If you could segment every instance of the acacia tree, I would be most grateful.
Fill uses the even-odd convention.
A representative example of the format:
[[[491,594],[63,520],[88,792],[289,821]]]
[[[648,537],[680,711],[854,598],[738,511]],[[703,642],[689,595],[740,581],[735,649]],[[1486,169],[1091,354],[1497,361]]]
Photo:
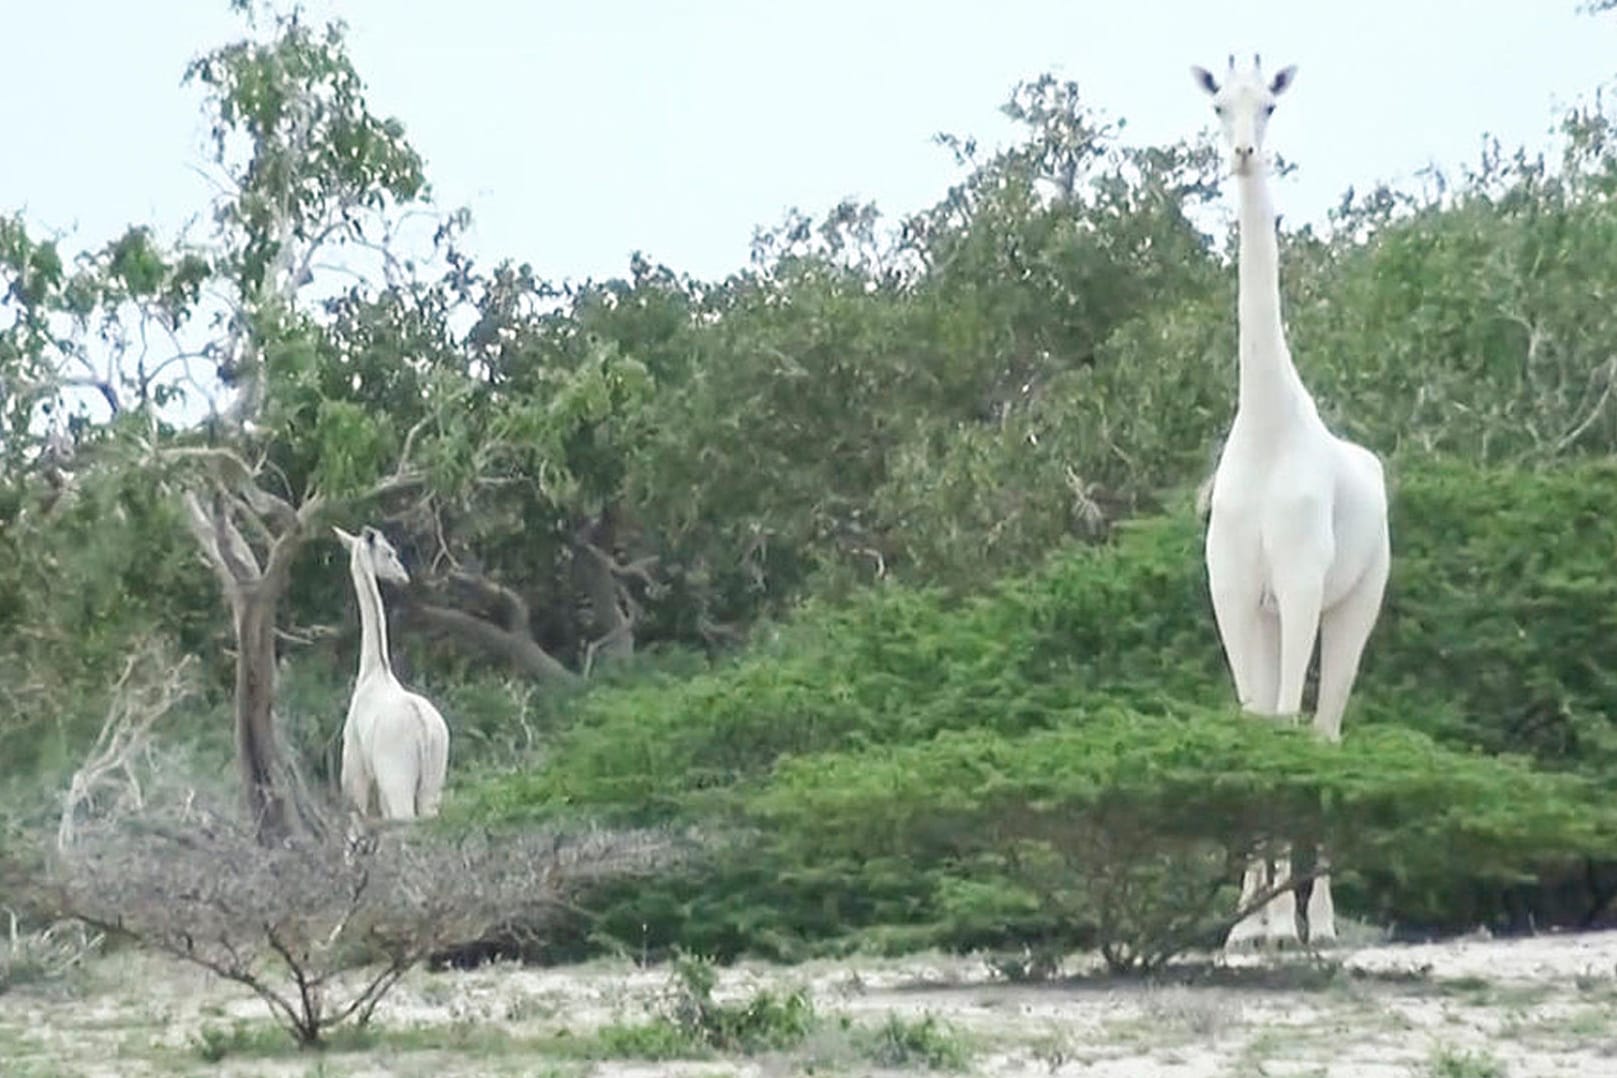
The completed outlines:
[[[235,689],[237,751],[249,814],[264,838],[279,837],[291,828],[274,725],[275,629],[293,558],[341,497],[351,501],[417,487],[407,438],[389,474],[366,487],[326,467],[297,477],[274,465],[285,429],[286,399],[297,386],[300,362],[329,351],[328,330],[312,308],[321,270],[376,271],[396,292],[404,287],[390,232],[407,208],[423,204],[427,192],[420,159],[404,140],[402,125],[373,115],[345,50],[340,23],[314,29],[294,15],[276,17],[268,40],[244,40],[207,54],[192,65],[186,77],[204,87],[213,113],[214,163],[228,180],[216,210],[214,277],[222,302],[206,352],[234,399],[213,417],[213,446],[159,446],[162,459],[197,465],[178,478],[188,525],[230,604],[237,651]],[[339,457],[347,456],[337,442],[367,435],[328,411],[315,426]]]
[[[656,584],[624,496],[624,459],[654,375],[631,351],[672,331],[635,328],[633,295],[665,294],[667,311],[641,320],[683,326],[678,285],[666,288],[643,266],[634,280],[561,291],[509,265],[484,275],[455,245],[465,214],[438,214],[402,126],[371,113],[338,24],[312,28],[294,15],[269,18],[263,33],[205,54],[187,73],[206,92],[219,190],[208,241],[165,245],[143,227],[65,270],[54,246],[31,241],[19,223],[0,233],[0,264],[12,279],[17,323],[0,338],[8,427],[1,449],[37,470],[126,475],[170,496],[177,525],[200,552],[230,610],[236,739],[247,810],[266,841],[298,827],[292,772],[277,741],[274,692],[277,646],[289,597],[300,615],[331,608],[332,588],[300,584],[299,553],[331,523],[362,510],[404,529],[422,560],[425,586],[404,608],[444,635],[540,679],[571,679],[570,670],[546,649],[545,619],[564,621],[582,664],[632,652],[642,596]]]
[[[294,15],[269,18],[266,32],[213,51],[193,63],[186,76],[204,89],[213,118],[213,158],[220,190],[209,241],[162,245],[147,228],[135,228],[67,272],[53,244],[32,242],[16,221],[0,233],[0,246],[16,315],[0,346],[8,424],[4,444],[12,474],[135,471],[179,500],[182,521],[216,578],[232,614],[236,741],[247,810],[263,840],[284,835],[294,826],[273,716],[277,620],[297,553],[325,521],[359,503],[418,492],[426,480],[414,461],[455,396],[412,369],[410,356],[391,357],[419,386],[407,428],[345,400],[321,397],[320,383],[343,380],[344,349],[328,312],[339,274],[355,281],[347,292],[406,307],[428,290],[415,279],[403,231],[426,215],[434,229],[422,247],[428,261],[452,242],[459,218],[431,219],[421,164],[398,123],[372,114],[345,49],[341,24],[311,27]],[[259,13],[239,4],[255,26]]]

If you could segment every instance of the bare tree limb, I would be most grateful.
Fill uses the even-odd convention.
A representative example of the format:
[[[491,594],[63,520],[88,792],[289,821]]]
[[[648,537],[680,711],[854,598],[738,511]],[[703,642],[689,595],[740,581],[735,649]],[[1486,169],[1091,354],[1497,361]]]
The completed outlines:
[[[444,948],[474,941],[506,924],[519,923],[538,928],[553,923],[576,888],[608,876],[643,873],[668,864],[680,854],[670,836],[659,832],[547,831],[453,838],[410,829],[388,829],[351,842],[341,827],[326,828],[329,839],[297,836],[265,849],[252,831],[217,813],[153,808],[140,817],[92,828],[58,858],[46,888],[64,913],[102,931],[130,937],[146,946],[189,961],[253,990],[288,1032],[302,1044],[317,1045],[332,1029],[350,1020],[366,1022],[377,1004],[407,970]],[[337,976],[346,970],[359,974],[346,992]]]
[[[195,659],[190,655],[174,660],[158,640],[149,637],[128,654],[113,688],[102,727],[83,764],[75,771],[65,792],[57,833],[57,850],[65,850],[74,840],[79,812],[90,802],[108,777],[121,771],[130,794],[129,800],[135,809],[141,808],[141,790],[133,768],[134,760],[145,745],[152,725],[193,690],[192,675]]]
[[[525,599],[514,589],[484,575],[463,570],[453,570],[449,576],[452,583],[470,592],[478,599],[490,606],[503,612],[502,624],[509,631],[527,633],[531,624],[529,607]]]
[[[455,641],[473,646],[478,651],[508,663],[535,680],[571,683],[578,680],[576,675],[535,641],[524,627],[520,632],[506,628],[467,612],[424,602],[412,602],[409,607],[409,613],[422,619],[432,628]]]

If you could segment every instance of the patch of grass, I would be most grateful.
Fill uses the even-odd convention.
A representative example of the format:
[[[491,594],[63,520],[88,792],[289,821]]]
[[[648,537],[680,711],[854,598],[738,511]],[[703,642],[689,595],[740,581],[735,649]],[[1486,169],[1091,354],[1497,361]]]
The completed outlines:
[[[1507,1078],[1508,1072],[1503,1063],[1489,1053],[1483,1052],[1461,1052],[1445,1048],[1437,1051],[1428,1062],[1426,1073],[1429,1078]]]
[[[670,997],[663,1013],[646,1022],[607,1024],[584,1036],[563,1035],[546,1042],[554,1052],[585,1060],[636,1059],[659,1061],[679,1059],[710,1059],[721,1053],[751,1054],[797,1048],[820,1024],[809,996],[802,990],[779,994],[765,990],[737,1003],[721,1003],[712,997],[717,977],[711,965],[695,958],[676,961],[671,978]]]
[[[1059,1032],[1053,1032],[1030,1043],[1028,1049],[1033,1059],[1045,1066],[1052,1075],[1058,1073],[1066,1064],[1075,1060],[1076,1052],[1074,1041],[1070,1036]]]
[[[862,1046],[865,1057],[881,1067],[922,1067],[935,1070],[964,1070],[969,1064],[972,1053],[963,1035],[930,1013],[918,1019],[905,1019],[893,1013],[882,1025],[866,1032]]]
[[[1502,1026],[1500,1034],[1514,1040],[1554,1041],[1560,1038],[1593,1038],[1609,1034],[1613,1027],[1613,1015],[1607,1006],[1581,1008],[1569,1013],[1521,1017]]]
[[[800,989],[781,995],[765,990],[738,1004],[721,1004],[712,998],[717,976],[711,964],[693,958],[676,961],[673,974],[673,1000],[667,1020],[693,1042],[716,1050],[749,1053],[786,1049],[799,1045],[816,1024],[815,1010],[808,994]]]
[[[1239,1002],[1225,994],[1216,992],[1198,992],[1184,987],[1169,987],[1150,990],[1140,1000],[1143,1013],[1153,1027],[1181,1032],[1202,1039],[1221,1033],[1240,1023],[1242,1014]]]
[[[81,968],[86,959],[99,955],[103,949],[104,937],[71,923],[56,924],[43,931],[20,931],[16,915],[10,913],[8,931],[0,937],[0,995],[17,988],[38,986],[49,983],[64,983]]]
[[[1565,1033],[1579,1037],[1589,1037],[1607,1034],[1612,1030],[1613,1017],[1609,1011],[1604,1008],[1582,1010],[1568,1017],[1562,1028]]]
[[[651,1061],[688,1060],[713,1058],[715,1053],[712,1048],[702,1043],[667,1018],[658,1018],[647,1022],[637,1023],[614,1023],[602,1026],[585,1036],[558,1035],[546,1041],[543,1048],[548,1053],[591,1061],[621,1059],[635,1059]]]
[[[1263,1073],[1261,1064],[1286,1052],[1289,1048],[1295,1051],[1295,1046],[1289,1043],[1277,1030],[1263,1029],[1256,1033],[1241,1050],[1239,1058],[1233,1062],[1230,1072],[1232,1077]]]
[[[205,1062],[215,1063],[231,1057],[258,1058],[290,1057],[303,1052],[340,1053],[361,1052],[381,1047],[397,1052],[445,1051],[480,1057],[545,1051],[558,1041],[553,1037],[520,1037],[482,1022],[463,1020],[450,1023],[387,1027],[374,1025],[338,1027],[315,1048],[297,1045],[279,1026],[266,1022],[237,1021],[229,1025],[204,1025],[190,1041],[191,1051]]]
[[[262,1022],[237,1021],[229,1025],[204,1024],[188,1042],[195,1055],[206,1063],[218,1063],[229,1057],[276,1057],[296,1054],[300,1049],[279,1026]],[[365,1050],[375,1043],[375,1031],[356,1028],[331,1037],[325,1047],[334,1051]]]
[[[1542,1003],[1556,991],[1557,986],[1547,983],[1518,983],[1505,985],[1496,985],[1491,996],[1491,1001],[1494,1005],[1513,1008],[1530,1008]]]
[[[1495,987],[1494,983],[1483,977],[1471,975],[1438,979],[1432,986],[1442,994],[1449,995],[1487,998]]]

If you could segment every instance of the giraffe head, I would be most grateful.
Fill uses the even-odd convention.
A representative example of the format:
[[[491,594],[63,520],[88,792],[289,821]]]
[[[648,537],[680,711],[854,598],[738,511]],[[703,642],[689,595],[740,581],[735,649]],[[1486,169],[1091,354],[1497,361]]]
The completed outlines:
[[[1261,160],[1264,134],[1269,117],[1274,112],[1276,99],[1294,81],[1295,65],[1284,67],[1267,80],[1262,73],[1260,58],[1254,53],[1252,69],[1238,72],[1233,54],[1229,58],[1228,70],[1222,85],[1205,68],[1193,67],[1192,72],[1199,86],[1212,97],[1231,156],[1232,171],[1237,175],[1248,175]]]
[[[333,530],[351,557],[363,557],[378,578],[406,586],[409,582],[409,577],[395,549],[379,530],[371,526],[365,526],[357,537],[334,525]]]

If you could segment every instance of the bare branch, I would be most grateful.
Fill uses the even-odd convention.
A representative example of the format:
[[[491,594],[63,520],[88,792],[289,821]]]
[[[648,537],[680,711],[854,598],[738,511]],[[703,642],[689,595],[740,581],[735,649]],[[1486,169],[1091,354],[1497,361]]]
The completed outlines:
[[[448,575],[451,582],[469,592],[480,601],[503,612],[502,623],[507,630],[527,633],[531,624],[529,606],[519,592],[485,575],[462,570],[454,570]]]
[[[660,559],[657,555],[648,555],[627,563],[619,562],[610,554],[594,543],[580,538],[579,544],[616,577],[636,577],[653,589],[660,586],[659,582],[652,576],[650,571]]]
[[[293,515],[287,530],[277,538],[270,549],[264,573],[265,578],[276,586],[289,575],[292,562],[318,516],[325,510],[327,503],[321,495],[315,494],[305,500]]]
[[[257,582],[262,575],[256,554],[234,523],[229,503],[223,490],[215,488],[212,509],[210,516],[215,535],[215,548],[222,560],[226,570],[239,587]]]
[[[200,546],[210,566],[214,571],[227,597],[234,595],[239,583],[231,573],[228,563],[219,547],[216,530],[211,515],[203,508],[196,492],[187,489],[182,495],[182,503],[186,511],[187,526]]]
[[[422,602],[413,602],[408,609],[410,614],[419,617],[451,640],[470,643],[482,652],[507,662],[535,680],[550,680],[570,683],[577,680],[576,675],[535,641],[524,626],[520,632],[505,628],[472,614],[450,608]]]
[[[233,450],[221,447],[181,446],[163,448],[157,452],[158,459],[177,462],[196,462],[206,466],[216,480],[226,487],[235,488],[252,485],[254,471],[239,454]]]
[[[121,771],[134,809],[141,808],[141,790],[133,769],[134,758],[144,748],[151,726],[193,690],[192,675],[195,659],[187,654],[176,661],[158,639],[148,638],[130,652],[113,687],[103,725],[84,762],[74,774],[63,796],[63,806],[57,833],[57,850],[64,850],[74,841],[77,815],[93,799],[107,777]]]
[[[368,1020],[376,1005],[403,973],[437,951],[475,941],[508,924],[543,928],[569,908],[568,897],[580,887],[608,876],[649,872],[680,856],[672,837],[659,832],[545,831],[452,838],[409,828],[388,828],[351,841],[339,826],[325,829],[333,838],[297,836],[268,849],[258,844],[255,831],[214,812],[153,810],[119,824],[91,827],[58,859],[49,888],[64,913],[94,927],[133,938],[148,947],[185,959],[253,990],[288,1031],[303,1044],[316,1044],[341,1022]],[[368,966],[356,988],[342,992],[337,973]]]

